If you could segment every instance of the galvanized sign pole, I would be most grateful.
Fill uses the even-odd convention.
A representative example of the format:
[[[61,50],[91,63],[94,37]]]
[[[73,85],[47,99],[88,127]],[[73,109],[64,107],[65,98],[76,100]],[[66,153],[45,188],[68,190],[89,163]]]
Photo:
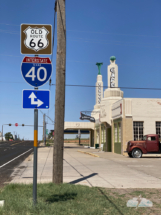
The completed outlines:
[[[38,109],[34,109],[34,159],[33,163],[34,161],[33,166],[33,200],[34,206],[37,202],[37,155],[38,139]]]
[[[29,90],[23,90],[23,109],[34,109],[34,149],[33,172],[33,204],[36,205],[37,201],[37,159],[38,137],[38,109],[49,109],[49,97],[50,91],[47,96],[47,90],[38,91],[38,87],[43,85],[50,79],[52,72],[52,63],[50,59],[46,58],[38,57],[38,55],[48,55],[52,54],[52,25],[42,25],[38,24],[34,25],[28,24],[21,24],[21,54],[35,54],[35,57],[24,57],[21,65],[21,69],[22,75],[26,82],[35,88],[33,91]],[[3,131],[3,124],[2,126],[2,133]],[[46,97],[48,100],[47,102]]]

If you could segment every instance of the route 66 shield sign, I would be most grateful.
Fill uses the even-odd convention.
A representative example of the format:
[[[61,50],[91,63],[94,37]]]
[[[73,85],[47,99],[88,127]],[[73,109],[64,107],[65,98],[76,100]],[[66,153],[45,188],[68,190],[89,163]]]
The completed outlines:
[[[25,46],[28,48],[35,50],[36,52],[42,49],[45,49],[49,44],[47,37],[47,35],[49,32],[46,28],[42,27],[43,28],[32,28],[29,26],[28,28],[23,31],[26,35],[26,39],[24,41]]]
[[[52,36],[51,25],[38,25],[22,24],[21,27],[21,53],[24,54],[44,54],[42,55],[48,54],[52,54],[52,44],[51,40]]]

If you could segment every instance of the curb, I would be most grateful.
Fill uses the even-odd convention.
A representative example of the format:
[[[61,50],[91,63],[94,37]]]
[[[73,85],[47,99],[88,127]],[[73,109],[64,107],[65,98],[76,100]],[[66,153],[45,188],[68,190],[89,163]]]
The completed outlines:
[[[87,152],[78,150],[77,152],[82,152],[80,153],[88,154],[95,157],[99,157],[100,156]]]

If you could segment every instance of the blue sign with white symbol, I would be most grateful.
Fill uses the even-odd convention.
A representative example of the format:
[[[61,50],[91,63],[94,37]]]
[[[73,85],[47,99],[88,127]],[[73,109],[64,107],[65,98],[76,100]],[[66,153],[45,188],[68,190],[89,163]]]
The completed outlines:
[[[52,72],[52,64],[49,58],[31,57],[25,57],[22,62],[21,69],[21,71],[22,75],[26,82],[32,86],[37,87],[39,87],[43,85],[50,79]]]
[[[49,109],[49,104],[50,106],[49,101],[50,91],[48,90],[23,90],[23,108],[30,109],[36,109],[34,108],[41,109]]]

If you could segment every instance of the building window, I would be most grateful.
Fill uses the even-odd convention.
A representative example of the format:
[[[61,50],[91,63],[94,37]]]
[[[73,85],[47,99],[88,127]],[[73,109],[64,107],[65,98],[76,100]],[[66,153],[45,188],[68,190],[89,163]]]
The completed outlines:
[[[156,122],[156,134],[160,135],[159,136],[159,140],[161,141],[161,122]]]
[[[104,142],[106,142],[106,128],[104,126]]]
[[[121,140],[121,122],[119,122],[118,125],[118,141],[120,144]]]
[[[135,122],[133,122],[133,127],[134,135],[134,139],[135,141],[139,140],[143,140],[143,122],[139,121]]]
[[[104,128],[102,128],[102,144],[104,141]]]
[[[115,142],[118,142],[117,135],[117,125],[118,124],[114,123],[114,136]]]

